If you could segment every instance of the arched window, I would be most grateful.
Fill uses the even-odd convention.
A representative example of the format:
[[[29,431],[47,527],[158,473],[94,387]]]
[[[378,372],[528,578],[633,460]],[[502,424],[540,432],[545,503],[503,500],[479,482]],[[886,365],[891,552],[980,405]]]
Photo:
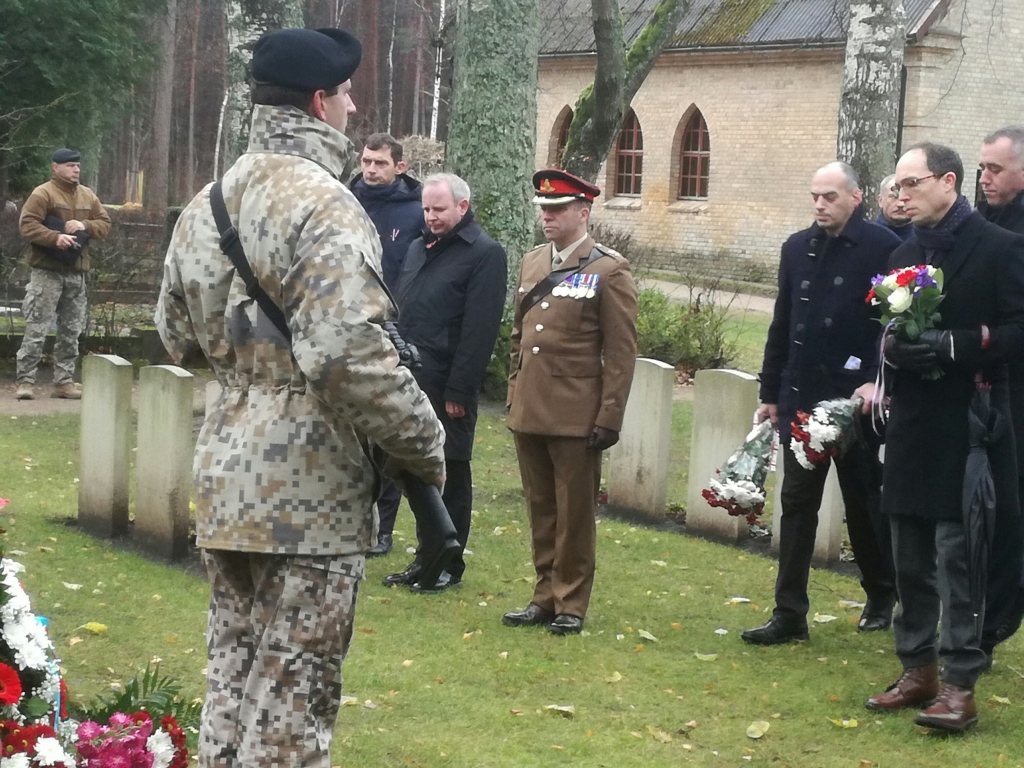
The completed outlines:
[[[562,168],[562,159],[568,139],[569,130],[573,117],[573,111],[567,105],[562,111],[556,121],[554,133],[554,144],[553,153],[551,157],[551,167]]]
[[[615,163],[615,194],[640,196],[642,186],[643,140],[641,127],[634,111],[630,108],[624,118],[617,142]]]
[[[685,127],[681,138],[679,175],[680,181],[678,197],[684,199],[704,199],[708,198],[710,147],[709,135],[706,123],[699,109],[694,110]]]

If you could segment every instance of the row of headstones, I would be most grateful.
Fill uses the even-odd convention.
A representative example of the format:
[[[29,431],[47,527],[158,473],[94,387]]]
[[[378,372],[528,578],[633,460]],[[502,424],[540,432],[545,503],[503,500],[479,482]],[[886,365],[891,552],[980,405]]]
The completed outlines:
[[[653,521],[666,519],[672,421],[672,396],[676,373],[672,367],[654,360],[639,358],[636,362],[633,383],[627,404],[619,443],[610,450],[608,473],[608,501],[611,506]],[[758,384],[755,376],[735,370],[707,370],[696,373],[686,509],[687,531],[733,544],[749,535],[745,518],[729,516],[723,509],[710,507],[702,496],[702,491],[716,471],[743,442],[752,425],[752,417],[758,405]],[[844,508],[834,467],[829,474],[819,515],[814,560],[819,563],[836,562],[840,556]],[[776,466],[774,520],[779,520],[781,515],[782,460],[780,456]],[[780,546],[780,527],[775,525],[770,548],[777,553]]]
[[[136,456],[136,510],[134,534],[135,544],[160,557],[177,559],[187,554],[193,447],[192,430],[193,376],[175,365],[146,366],[140,372]],[[91,355],[84,359],[79,494],[79,524],[97,537],[123,536],[129,530],[129,478],[132,411],[132,365],[115,355]],[[654,520],[666,518],[675,369],[658,361],[638,358],[618,444],[610,451],[608,477],[609,505]],[[734,544],[748,534],[745,520],[708,506],[700,493],[708,480],[743,440],[751,427],[751,416],[757,406],[757,379],[740,371],[710,370],[698,372],[695,383],[687,506],[687,530]],[[842,537],[843,507],[834,470],[829,477],[819,518],[815,557],[820,563],[838,560]],[[776,511],[778,515],[782,473],[780,461],[776,477]],[[207,403],[220,392],[216,382],[209,383]],[[780,538],[776,529],[771,548],[777,552]]]
[[[139,547],[159,557],[175,560],[187,554],[189,529],[189,507],[192,485],[193,440],[192,436],[193,376],[184,369],[169,365],[142,367],[139,380],[137,433],[135,457],[136,495],[133,541]],[[129,533],[129,490],[131,446],[133,369],[130,362],[116,355],[91,355],[84,358],[82,367],[81,450],[79,488],[79,526],[98,537],[111,538]]]

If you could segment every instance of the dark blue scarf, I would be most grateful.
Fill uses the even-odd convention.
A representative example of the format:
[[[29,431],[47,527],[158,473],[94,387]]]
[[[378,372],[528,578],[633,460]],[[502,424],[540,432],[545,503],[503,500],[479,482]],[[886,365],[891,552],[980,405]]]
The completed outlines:
[[[954,204],[941,220],[933,227],[914,226],[915,235],[925,251],[940,254],[950,252],[956,243],[956,233],[974,211],[966,197],[960,194]],[[928,261],[934,261],[932,256]]]

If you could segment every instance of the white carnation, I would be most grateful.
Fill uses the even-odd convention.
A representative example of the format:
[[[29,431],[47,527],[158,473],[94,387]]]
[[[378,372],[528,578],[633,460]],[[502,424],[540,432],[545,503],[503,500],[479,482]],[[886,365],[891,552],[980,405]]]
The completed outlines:
[[[0,759],[0,768],[30,768],[30,759],[28,755],[23,753],[18,753],[5,758]]]
[[[73,758],[66,753],[57,739],[50,737],[40,737],[36,742],[36,758],[40,766],[52,766],[58,763],[62,763],[73,764]]]
[[[170,735],[162,729],[157,729],[147,740],[147,749],[154,755],[153,768],[168,768],[175,755],[175,749]]]

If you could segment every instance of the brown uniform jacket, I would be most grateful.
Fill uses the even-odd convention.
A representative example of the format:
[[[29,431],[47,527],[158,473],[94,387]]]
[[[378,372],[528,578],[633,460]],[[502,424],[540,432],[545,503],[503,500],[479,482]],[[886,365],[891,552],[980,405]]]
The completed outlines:
[[[19,224],[21,235],[31,243],[27,256],[28,266],[60,272],[71,271],[85,272],[89,270],[88,248],[84,249],[73,267],[68,267],[39,249],[36,245],[55,247],[60,233],[43,225],[43,221],[47,215],[55,215],[66,221],[77,220],[82,222],[90,239],[100,239],[106,236],[111,226],[111,218],[94,192],[81,184],[73,183],[54,177],[49,181],[35,188],[23,206]]]
[[[515,300],[515,318],[511,338],[511,357],[507,404],[510,409],[507,427],[516,432],[557,436],[588,437],[595,425],[619,432],[634,370],[636,354],[637,291],[627,259],[587,238],[562,264],[558,272],[573,273],[596,245],[607,255],[588,264],[581,272],[600,276],[593,298],[547,295],[522,317],[520,307],[523,297],[551,272],[552,245],[546,244],[524,255]]]

